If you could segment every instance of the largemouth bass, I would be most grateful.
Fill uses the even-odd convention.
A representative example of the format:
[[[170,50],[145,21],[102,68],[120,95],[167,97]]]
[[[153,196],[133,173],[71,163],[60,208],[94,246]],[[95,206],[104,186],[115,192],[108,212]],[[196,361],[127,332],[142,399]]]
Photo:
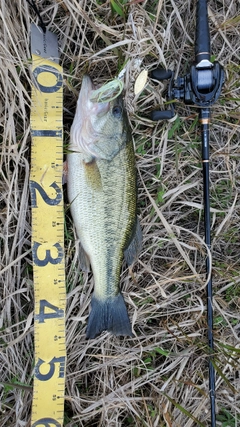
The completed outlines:
[[[119,288],[121,266],[124,254],[129,266],[136,257],[141,245],[141,232],[136,213],[137,197],[135,159],[134,150],[126,114],[121,96],[109,102],[94,102],[90,100],[92,91],[95,89],[89,76],[85,75],[83,81],[71,130],[69,153],[67,157],[68,169],[68,195],[72,217],[76,228],[77,235],[80,241],[81,267],[86,271],[90,262],[94,278],[94,290],[91,302],[91,308],[86,333],[86,338],[93,338],[105,330],[117,335],[133,335],[125,303]]]

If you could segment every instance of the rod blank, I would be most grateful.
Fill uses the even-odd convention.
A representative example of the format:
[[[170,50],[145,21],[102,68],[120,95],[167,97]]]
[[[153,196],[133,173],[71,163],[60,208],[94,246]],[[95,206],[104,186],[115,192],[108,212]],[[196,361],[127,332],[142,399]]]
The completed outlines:
[[[210,60],[210,36],[208,20],[207,4],[207,0],[200,0],[197,2],[196,19],[196,31],[195,48],[195,52],[196,64],[203,60]]]

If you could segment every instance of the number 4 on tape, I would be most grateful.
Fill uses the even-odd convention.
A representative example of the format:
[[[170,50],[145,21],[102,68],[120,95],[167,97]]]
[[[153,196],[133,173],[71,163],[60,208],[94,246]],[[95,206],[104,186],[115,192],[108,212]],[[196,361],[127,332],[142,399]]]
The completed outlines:
[[[32,90],[31,125],[32,142],[30,187],[32,210],[32,243],[35,307],[35,323],[34,327],[35,347],[35,360],[34,383],[31,427],[61,427],[63,423],[66,355],[65,342],[65,304],[66,298],[65,289],[64,243],[62,177],[63,157],[62,90],[63,78],[62,69],[59,63],[57,37],[49,31],[43,32],[42,28],[32,25],[31,41],[33,82]]]

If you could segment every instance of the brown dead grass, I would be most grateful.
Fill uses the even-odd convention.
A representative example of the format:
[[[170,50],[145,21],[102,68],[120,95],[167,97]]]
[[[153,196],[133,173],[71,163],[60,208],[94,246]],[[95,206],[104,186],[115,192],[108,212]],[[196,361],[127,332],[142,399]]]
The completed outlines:
[[[205,249],[204,240],[200,135],[196,120],[197,110],[180,105],[176,106],[180,120],[169,123],[153,123],[147,117],[153,107],[165,102],[162,92],[163,85],[156,86],[149,80],[144,92],[135,97],[133,90],[135,79],[142,70],[160,66],[175,69],[177,74],[186,72],[193,58],[194,48],[195,7],[191,1],[130,1],[124,19],[111,12],[110,1],[38,0],[37,4],[49,29],[58,34],[64,71],[64,120],[66,145],[83,73],[87,72],[100,84],[118,74],[118,61],[121,65],[126,61],[125,100],[134,139],[139,177],[139,215],[143,231],[143,251],[132,271],[123,267],[121,284],[135,332],[134,339],[118,339],[106,333],[91,341],[85,340],[85,328],[93,284],[92,276],[80,273],[73,231],[66,200],[66,268],[67,290],[66,330],[68,359],[67,364],[65,426],[110,426],[192,427],[198,425],[194,418],[199,420],[206,426],[210,425],[208,390],[208,363],[206,343]],[[31,252],[31,217],[28,188],[31,137],[29,124],[30,100],[30,77],[29,25],[37,19],[25,0],[0,2],[0,127],[0,284],[1,288],[0,335],[0,426],[21,427],[30,425],[34,344],[33,325],[33,286]],[[229,426],[237,426],[240,406],[239,393],[240,268],[239,255],[240,192],[239,63],[240,54],[239,41],[240,23],[237,0],[209,1],[209,8],[213,55],[225,66],[226,81],[221,99],[213,108],[211,130],[211,194],[212,216],[215,334],[215,353],[218,370],[216,384],[218,414],[230,413]],[[183,413],[176,403],[192,414]]]

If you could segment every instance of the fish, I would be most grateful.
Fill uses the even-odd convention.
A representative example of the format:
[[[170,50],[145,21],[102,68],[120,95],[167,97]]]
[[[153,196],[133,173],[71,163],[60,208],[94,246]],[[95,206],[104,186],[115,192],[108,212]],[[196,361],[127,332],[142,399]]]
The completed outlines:
[[[67,157],[68,176],[67,181],[67,190],[71,213],[80,245],[80,265],[83,271],[89,271],[91,265],[94,281],[94,288],[91,300],[91,307],[86,330],[86,339],[93,339],[105,330],[117,336],[133,336],[130,322],[125,302],[120,289],[120,274],[124,257],[129,266],[136,260],[141,249],[142,234],[137,214],[137,180],[134,147],[122,95],[108,102],[92,102],[92,92],[97,89],[88,75],[84,75],[77,103],[76,111],[70,133],[70,142]]]

